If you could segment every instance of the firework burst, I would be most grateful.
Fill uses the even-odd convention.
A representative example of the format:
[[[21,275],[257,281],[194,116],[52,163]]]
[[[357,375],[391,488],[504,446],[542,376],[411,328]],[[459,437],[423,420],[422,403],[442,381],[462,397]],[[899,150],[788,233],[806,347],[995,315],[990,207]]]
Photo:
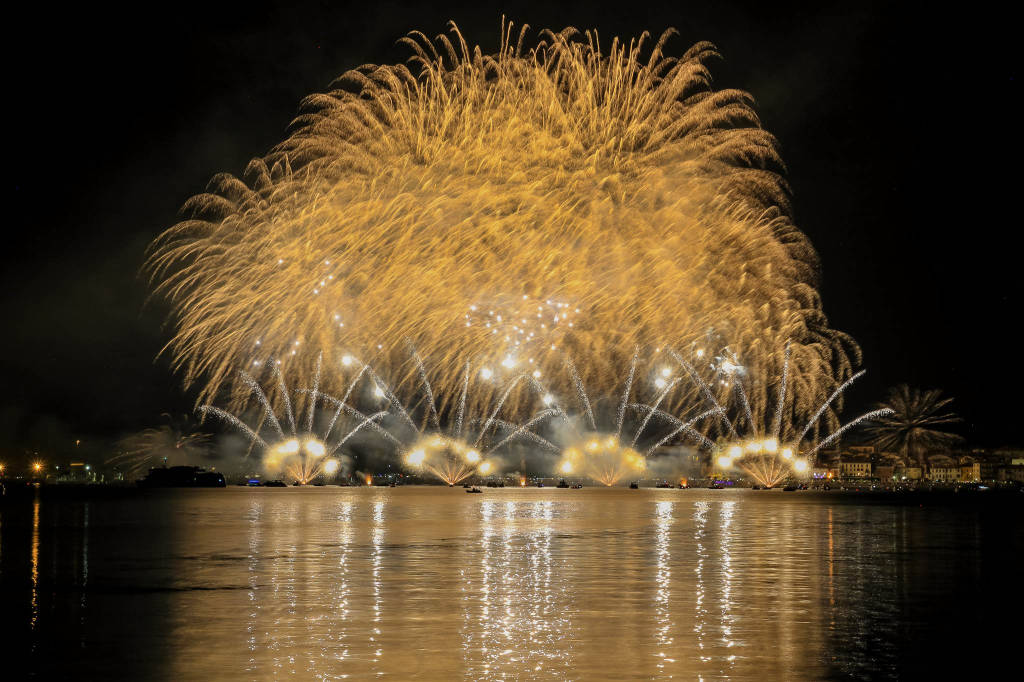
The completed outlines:
[[[245,178],[217,175],[206,192],[186,202],[185,219],[154,241],[146,264],[159,294],[171,300],[175,332],[168,348],[187,383],[200,385],[201,401],[213,401],[242,364],[258,375],[282,362],[295,379],[310,381],[318,351],[332,364],[348,353],[364,354],[403,385],[404,338],[432,359],[432,379],[442,396],[458,396],[464,363],[488,364],[487,372],[558,374],[567,354],[590,359],[579,373],[594,390],[613,391],[613,369],[626,362],[633,349],[702,342],[710,329],[756,373],[778,375],[781,343],[792,339],[791,380],[822,396],[850,374],[858,352],[849,337],[828,328],[815,287],[816,254],[791,221],[775,139],[762,129],[746,92],[712,89],[706,62],[716,54],[709,43],[698,43],[676,58],[665,53],[670,31],[653,44],[647,36],[602,47],[595,32],[543,31],[530,47],[525,32],[503,22],[499,51],[491,56],[469,46],[455,27],[432,43],[418,31],[403,40],[413,53],[411,65],[364,66],[344,74],[329,92],[307,97],[287,139],[250,165]],[[499,386],[482,384],[467,399],[477,406],[493,401]],[[249,398],[247,386],[235,384],[234,406]],[[510,395],[508,409],[526,408],[524,395]],[[685,401],[679,390],[669,400]]]

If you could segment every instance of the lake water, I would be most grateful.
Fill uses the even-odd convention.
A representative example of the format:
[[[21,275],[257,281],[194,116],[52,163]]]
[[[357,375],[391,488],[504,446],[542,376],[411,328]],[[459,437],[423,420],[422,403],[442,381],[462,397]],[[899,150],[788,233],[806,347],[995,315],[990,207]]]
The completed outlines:
[[[1024,496],[981,493],[886,500],[833,493],[733,490],[491,489],[470,496],[457,487],[180,490],[77,495],[49,491],[10,493],[0,503],[0,612],[5,630],[2,665],[20,661],[39,674],[94,679],[349,679],[526,680],[669,679],[799,680],[940,677],[955,670],[988,672],[1014,664],[1018,631],[1001,624],[1005,615],[1020,618]]]

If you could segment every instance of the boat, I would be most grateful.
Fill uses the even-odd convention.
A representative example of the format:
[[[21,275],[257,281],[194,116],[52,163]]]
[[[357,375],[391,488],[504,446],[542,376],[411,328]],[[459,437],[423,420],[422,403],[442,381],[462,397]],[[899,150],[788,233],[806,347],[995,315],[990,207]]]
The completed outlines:
[[[709,488],[707,489],[713,489],[717,490],[724,489],[722,485],[718,483],[713,483],[707,487]]]
[[[798,490],[798,486],[794,485],[788,485],[782,488],[782,490],[786,492],[794,491]]]
[[[482,493],[481,489],[476,487],[472,487],[465,491],[468,493]]]
[[[581,489],[583,488],[583,484],[579,483],[576,483],[571,486],[572,489]]]
[[[561,480],[560,480],[556,487],[562,489],[567,489],[570,487],[568,483],[563,479]]]
[[[639,487],[638,482],[633,481],[635,482],[630,482],[629,487],[631,489],[639,489]]]
[[[271,480],[263,483],[263,487],[287,487],[287,485],[284,481],[280,480]]]
[[[670,489],[674,487],[674,486],[666,482],[661,482],[656,485],[656,488],[663,489]]]

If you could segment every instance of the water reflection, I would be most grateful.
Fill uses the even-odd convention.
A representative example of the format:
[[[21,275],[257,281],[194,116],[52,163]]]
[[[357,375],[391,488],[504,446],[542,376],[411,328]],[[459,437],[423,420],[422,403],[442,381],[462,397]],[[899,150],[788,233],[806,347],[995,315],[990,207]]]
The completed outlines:
[[[39,522],[40,500],[38,490],[32,504],[32,527],[31,550],[31,629],[35,630],[38,622],[39,614]]]
[[[672,524],[673,506],[672,501],[660,501],[656,503],[655,518],[655,547],[656,559],[655,578],[656,588],[654,601],[656,628],[654,635],[656,650],[658,678],[666,675],[666,664],[675,663],[672,646],[673,640],[671,634],[673,623],[671,608],[671,579],[672,575],[671,564],[670,537],[669,532]]]
[[[195,678],[289,676],[306,680],[391,676],[400,679],[770,679],[883,678],[905,675],[910,661],[927,661],[928,632],[950,634],[946,595],[975,590],[974,598],[956,600],[956,632],[986,632],[981,609],[969,606],[985,596],[989,537],[1022,543],[1020,516],[967,509],[923,509],[843,503],[827,496],[732,491],[510,490],[459,496],[460,489],[204,490],[115,502],[62,502],[36,496],[0,510],[0,577],[6,622],[20,624],[31,650],[64,652],[44,659],[54,676],[109,677],[110,650],[117,648],[116,676]]]

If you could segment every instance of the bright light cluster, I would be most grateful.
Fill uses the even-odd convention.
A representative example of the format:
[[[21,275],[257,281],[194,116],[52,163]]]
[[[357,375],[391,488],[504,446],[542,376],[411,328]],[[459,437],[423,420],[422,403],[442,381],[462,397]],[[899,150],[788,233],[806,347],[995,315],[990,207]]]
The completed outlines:
[[[782,445],[774,438],[756,438],[737,443],[727,444],[719,449],[719,453],[714,460],[719,470],[725,472],[734,468],[741,469],[765,487],[773,487],[793,472],[800,474],[806,473],[809,467],[808,460],[796,456],[794,447]]]
[[[485,476],[493,471],[493,464],[485,460],[480,450],[460,440],[436,434],[421,439],[408,449],[404,458],[407,465],[428,470],[449,485],[454,485],[466,479],[475,472]]]
[[[558,470],[561,474],[567,475],[576,474],[590,477],[606,486],[612,486],[628,474],[643,472],[646,467],[646,460],[642,454],[628,445],[623,445],[617,436],[606,434],[590,434],[583,440],[563,450]]]
[[[323,442],[314,437],[299,438],[293,437],[281,441],[268,447],[263,462],[264,469],[271,474],[283,472],[296,481],[304,485],[323,475],[331,476],[339,472],[340,462],[333,458],[325,458],[326,448]]]

